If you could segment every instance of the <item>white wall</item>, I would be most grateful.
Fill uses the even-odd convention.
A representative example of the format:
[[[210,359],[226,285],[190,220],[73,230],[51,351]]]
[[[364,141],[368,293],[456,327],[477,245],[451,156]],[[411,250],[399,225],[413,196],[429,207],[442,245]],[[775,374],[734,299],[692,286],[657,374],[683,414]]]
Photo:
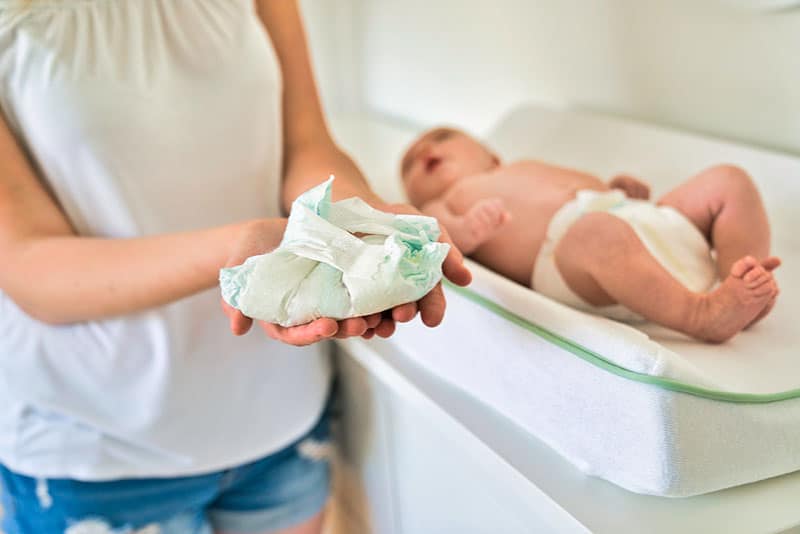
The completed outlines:
[[[360,43],[362,38],[360,0],[300,0],[300,6],[309,42],[311,57],[324,109],[329,113],[341,113],[354,112],[362,109],[364,99],[361,92],[362,84]]]
[[[342,0],[331,2],[304,0],[322,88],[330,107],[341,109],[366,109],[423,124],[451,122],[482,132],[504,111],[520,102],[532,100],[600,110],[800,153],[800,10],[762,13],[740,7],[746,0]]]

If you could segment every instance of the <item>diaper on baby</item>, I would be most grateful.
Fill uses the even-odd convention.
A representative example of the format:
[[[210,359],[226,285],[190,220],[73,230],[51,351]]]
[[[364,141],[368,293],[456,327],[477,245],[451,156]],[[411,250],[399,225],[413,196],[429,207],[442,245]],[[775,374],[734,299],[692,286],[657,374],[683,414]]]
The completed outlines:
[[[644,318],[620,305],[597,307],[586,302],[571,290],[562,277],[555,262],[555,248],[572,224],[586,214],[592,212],[604,212],[616,216],[630,225],[652,256],[678,281],[693,292],[705,292],[711,289],[717,281],[716,265],[707,241],[697,228],[682,214],[671,207],[659,206],[647,201],[626,198],[624,192],[617,190],[603,192],[584,190],[577,192],[576,198],[564,205],[554,216],[549,224],[546,237],[534,267],[532,286],[537,292],[576,308],[627,322],[642,322]]]
[[[248,258],[242,265],[220,270],[220,283],[223,299],[249,317],[286,326],[303,324],[321,317],[340,319],[376,313],[406,302],[416,301],[429,292],[442,278],[441,266],[449,250],[449,245],[437,242],[440,232],[436,219],[424,216],[391,214],[374,209],[356,197],[336,202],[331,201],[332,176],[328,181],[307,191],[294,201],[283,239],[278,248],[269,253]]]

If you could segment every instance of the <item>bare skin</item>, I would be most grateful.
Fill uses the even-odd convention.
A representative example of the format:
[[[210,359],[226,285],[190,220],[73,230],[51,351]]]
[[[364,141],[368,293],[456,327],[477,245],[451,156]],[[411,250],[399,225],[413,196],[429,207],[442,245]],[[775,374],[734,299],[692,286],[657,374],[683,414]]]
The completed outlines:
[[[0,289],[31,317],[54,325],[101,319],[134,313],[182,299],[217,285],[219,268],[239,264],[248,257],[270,251],[280,242],[286,221],[282,219],[249,220],[213,228],[130,239],[104,239],[77,235],[68,219],[37,175],[0,111],[0,255],[4,268],[0,270]],[[294,198],[332,172],[337,175],[334,198],[359,196],[381,210],[399,213],[414,213],[413,207],[387,204],[372,192],[358,168],[334,143],[327,130],[316,93],[296,2],[271,2],[262,0],[257,7],[280,58],[285,89],[284,109],[285,123],[284,148],[285,172],[282,189],[283,203],[287,212]],[[419,313],[425,325],[434,326],[442,321],[446,305],[440,285],[418,302],[404,304],[379,314],[336,321],[328,317],[290,328],[259,322],[266,335],[288,344],[306,345],[330,338],[392,336],[396,323],[410,321]],[[469,284],[470,274],[463,266],[459,250],[453,246],[442,268],[446,276],[459,285]],[[244,335],[254,321],[222,302],[233,335]],[[441,240],[450,241],[445,231]]]
[[[556,264],[568,286],[585,301],[596,306],[620,304],[654,322],[659,323],[707,342],[723,342],[765,316],[773,307],[779,290],[771,273],[781,261],[769,255],[770,232],[766,214],[757,189],[744,171],[733,166],[721,165],[707,169],[666,194],[657,204],[675,208],[696,226],[716,252],[719,277],[722,283],[710,293],[693,293],[681,284],[654,259],[629,225],[615,216],[600,212],[585,215],[572,226],[556,247]],[[530,285],[533,269],[552,216],[580,190],[606,191],[616,187],[632,198],[649,199],[649,186],[631,176],[619,175],[607,183],[592,175],[536,161],[520,161],[503,165],[496,156],[477,141],[457,130],[437,129],[423,135],[408,149],[402,164],[403,181],[410,200],[425,213],[440,218],[461,250],[486,266],[526,286]]]
[[[285,219],[246,220],[212,228],[124,239],[80,236],[27,155],[0,112],[0,290],[30,317],[55,326],[128,315],[175,302],[218,285],[219,268],[241,263],[247,257],[268,252],[279,243],[285,227]],[[379,209],[395,213],[415,213],[411,206],[386,204],[372,191],[354,162],[336,146],[325,124],[311,68],[297,1],[258,0],[254,3],[280,65],[282,90],[283,158],[281,201],[286,212],[298,195],[333,173],[337,176],[333,194],[336,199],[357,196]],[[259,321],[259,325],[268,336],[287,344],[306,345],[331,338],[392,336],[397,323],[410,321],[418,314],[427,326],[436,326],[442,321],[446,305],[440,284],[418,301],[404,304],[377,314],[340,320],[321,318],[308,324],[287,328]],[[159,120],[128,125],[111,118],[102,127],[124,130],[130,126],[155,147],[165,142]],[[445,276],[458,285],[468,285],[470,276],[456,247],[452,247],[442,266]],[[254,321],[223,302],[222,306],[233,334],[242,336],[250,329]],[[288,530],[284,534],[312,534],[321,532],[321,514]],[[31,155],[54,150],[53,146],[36,147],[34,139],[27,139]],[[117,93],[115,83],[106,97],[129,96],[129,89]],[[236,186],[237,174],[223,177]],[[101,157],[97,161],[100,167],[107,163]],[[235,389],[239,384],[220,384]],[[440,239],[449,242],[445,231]],[[79,78],[92,75],[78,72]],[[255,114],[253,121],[264,120]],[[95,156],[90,145],[87,153]]]

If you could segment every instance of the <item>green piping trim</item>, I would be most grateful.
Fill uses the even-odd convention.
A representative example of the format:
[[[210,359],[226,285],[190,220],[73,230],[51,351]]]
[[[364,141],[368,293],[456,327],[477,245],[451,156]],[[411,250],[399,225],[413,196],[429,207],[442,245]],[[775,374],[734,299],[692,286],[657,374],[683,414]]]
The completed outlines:
[[[531,322],[469,289],[457,286],[445,280],[447,288],[460,294],[476,304],[520,327],[567,351],[589,363],[616,375],[631,380],[678,392],[722,402],[759,404],[776,402],[800,398],[800,388],[786,391],[768,394],[737,393],[708,389],[666,378],[654,376],[629,370],[614,363],[595,352],[581,345]]]

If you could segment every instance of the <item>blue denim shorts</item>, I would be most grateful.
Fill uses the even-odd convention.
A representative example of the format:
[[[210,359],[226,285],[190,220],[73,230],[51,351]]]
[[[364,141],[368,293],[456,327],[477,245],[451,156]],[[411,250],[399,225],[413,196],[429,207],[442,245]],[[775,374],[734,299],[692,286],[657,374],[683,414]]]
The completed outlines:
[[[211,534],[213,530],[238,533],[269,532],[299,524],[321,512],[329,494],[330,472],[328,457],[330,434],[327,412],[311,431],[287,447],[262,459],[237,467],[204,475],[174,478],[128,479],[105,482],[84,482],[67,479],[37,479],[15,473],[0,465],[0,494],[2,505],[0,532],[7,534],[70,534],[84,532],[111,534],[133,534],[138,531],[154,534]]]

